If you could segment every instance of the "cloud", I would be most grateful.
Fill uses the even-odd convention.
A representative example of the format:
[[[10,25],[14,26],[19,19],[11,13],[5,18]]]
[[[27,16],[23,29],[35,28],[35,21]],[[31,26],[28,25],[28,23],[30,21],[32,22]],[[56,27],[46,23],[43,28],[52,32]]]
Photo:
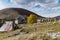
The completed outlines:
[[[6,8],[6,5],[2,2],[0,0],[0,9],[2,9]]]
[[[13,7],[19,7],[17,5],[11,2],[11,0],[0,0],[0,9],[8,8]]]
[[[1,3],[0,10],[1,8],[12,7],[17,7],[26,9],[31,11],[39,15],[47,17],[51,17],[55,16],[60,15],[60,2],[57,0],[0,0],[0,5]]]
[[[49,17],[53,17],[59,15],[60,15],[60,14],[59,10],[60,12],[59,8],[60,10],[60,5],[58,0],[13,0],[10,2],[12,2],[22,8],[24,8],[36,13],[42,16]],[[57,12],[57,10],[58,10],[58,11]]]
[[[34,0],[12,0],[12,2],[19,4],[24,4],[22,5],[27,4],[31,2],[36,1]]]
[[[5,2],[3,3],[8,3],[8,5],[12,5],[13,6],[12,4],[16,5],[23,8],[26,7],[24,8],[29,7],[30,8],[35,5],[38,4],[43,7],[46,8],[52,9],[56,7],[56,8],[59,7],[60,7],[59,2],[59,0],[0,0],[1,1]]]
[[[52,8],[60,6],[59,5],[58,0],[12,0],[12,2],[20,5],[24,5],[28,6],[29,4],[34,3],[33,6],[35,3],[39,3],[41,6],[47,8],[45,7]]]

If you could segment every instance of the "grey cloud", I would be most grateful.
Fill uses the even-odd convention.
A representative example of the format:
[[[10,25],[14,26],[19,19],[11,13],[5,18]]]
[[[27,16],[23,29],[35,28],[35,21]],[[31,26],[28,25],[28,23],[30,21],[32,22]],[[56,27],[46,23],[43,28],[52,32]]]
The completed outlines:
[[[59,1],[57,0],[37,0],[38,2],[46,4],[54,4]]]
[[[58,7],[59,6],[58,1],[59,0],[13,0],[11,1],[19,5],[26,6],[30,6],[30,7],[35,5],[36,3],[40,3],[40,6],[45,7],[51,8],[56,7]]]
[[[36,0],[12,0],[12,1],[17,3],[18,4],[30,4],[28,3],[32,2]]]

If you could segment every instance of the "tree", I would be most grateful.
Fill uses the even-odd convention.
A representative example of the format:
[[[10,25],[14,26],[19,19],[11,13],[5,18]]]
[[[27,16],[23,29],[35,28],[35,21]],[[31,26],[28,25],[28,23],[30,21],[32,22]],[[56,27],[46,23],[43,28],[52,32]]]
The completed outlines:
[[[27,20],[27,23],[32,23],[30,24],[35,23],[37,22],[37,16],[33,14],[30,14],[30,15]]]

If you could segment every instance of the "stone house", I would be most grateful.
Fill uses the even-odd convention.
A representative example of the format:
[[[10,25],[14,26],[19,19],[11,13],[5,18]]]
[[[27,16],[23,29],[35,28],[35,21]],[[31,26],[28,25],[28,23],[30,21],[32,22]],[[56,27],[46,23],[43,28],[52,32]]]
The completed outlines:
[[[25,16],[20,16],[15,19],[15,24],[22,24],[27,23],[27,17]]]

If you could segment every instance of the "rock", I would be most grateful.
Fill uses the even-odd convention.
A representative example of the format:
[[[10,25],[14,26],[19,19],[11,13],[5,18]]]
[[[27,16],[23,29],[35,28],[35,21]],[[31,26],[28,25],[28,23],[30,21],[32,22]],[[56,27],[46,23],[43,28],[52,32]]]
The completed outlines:
[[[51,33],[47,33],[47,37],[48,36],[54,39],[55,38],[60,38],[60,32],[54,33],[55,32]]]

